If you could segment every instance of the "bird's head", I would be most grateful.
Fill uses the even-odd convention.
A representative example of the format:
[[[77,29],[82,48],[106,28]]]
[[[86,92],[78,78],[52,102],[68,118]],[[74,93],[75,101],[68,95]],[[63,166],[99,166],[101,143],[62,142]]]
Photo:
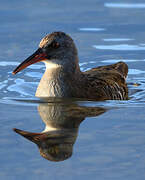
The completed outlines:
[[[13,72],[13,74],[15,74],[24,69],[28,66],[35,63],[40,62],[42,61],[46,63],[48,67],[55,67],[59,66],[67,68],[69,66],[75,66],[78,62],[77,54],[77,50],[75,45],[71,37],[63,32],[54,32],[52,33],[47,35],[40,41],[39,48],[30,56],[19,65]]]

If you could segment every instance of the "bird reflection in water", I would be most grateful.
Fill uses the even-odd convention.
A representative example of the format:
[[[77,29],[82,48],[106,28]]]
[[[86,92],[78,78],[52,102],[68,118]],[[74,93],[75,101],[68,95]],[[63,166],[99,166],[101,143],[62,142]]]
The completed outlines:
[[[35,133],[21,130],[14,128],[14,131],[29,140],[33,142],[38,146],[40,153],[41,156],[48,160],[53,161],[62,161],[68,159],[72,154],[73,150],[73,146],[76,140],[78,134],[78,130],[81,122],[87,117],[91,117],[100,115],[106,111],[107,110],[101,107],[92,107],[80,106],[76,103],[75,103],[68,101],[64,102],[58,101],[57,102],[49,103],[40,103],[38,107],[38,111],[40,115],[41,118],[45,124],[46,125],[45,130],[40,133]]]

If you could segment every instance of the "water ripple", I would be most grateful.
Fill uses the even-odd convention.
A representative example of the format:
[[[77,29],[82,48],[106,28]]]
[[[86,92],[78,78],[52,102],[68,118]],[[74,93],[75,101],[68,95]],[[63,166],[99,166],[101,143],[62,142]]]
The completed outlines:
[[[80,31],[87,31],[94,32],[101,31],[105,31],[105,29],[103,28],[79,28]]]
[[[3,67],[8,66],[17,66],[21,63],[20,62],[12,61],[1,61],[0,64],[0,66],[5,66]],[[27,68],[32,69],[39,69],[43,67],[44,67],[44,65],[38,64],[37,65],[33,64],[33,65],[27,67]]]
[[[111,39],[107,38],[109,39],[102,39],[107,42],[112,42],[125,41],[131,41],[135,39],[123,38],[109,38]]]
[[[105,8],[106,7],[113,8],[128,8],[132,9],[137,8],[141,9],[145,8],[145,4],[143,3],[104,3]]]
[[[145,61],[145,59],[122,59],[124,60],[120,59],[108,59],[100,61],[103,63],[116,63],[120,61],[129,62],[137,62],[141,61],[141,62]]]
[[[94,48],[104,50],[111,50],[126,51],[132,51],[137,50],[135,51],[145,50],[145,47],[143,46],[136,45],[122,44],[119,44],[115,45],[93,45]]]
[[[7,87],[7,90],[10,94],[10,92],[14,92],[19,93],[19,94],[21,97],[28,96],[33,96],[35,95],[35,91],[37,87],[37,84],[39,83],[35,82],[25,82],[25,81],[24,79],[16,78],[18,79],[14,80],[13,84],[12,84]]]

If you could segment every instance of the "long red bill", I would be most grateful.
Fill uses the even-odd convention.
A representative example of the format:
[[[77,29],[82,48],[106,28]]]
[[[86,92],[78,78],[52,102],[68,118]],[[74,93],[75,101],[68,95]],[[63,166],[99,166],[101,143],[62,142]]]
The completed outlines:
[[[48,136],[44,133],[36,133],[25,131],[19,129],[13,128],[14,131],[25,138],[37,144],[41,141],[45,140],[47,137]]]
[[[46,53],[42,52],[43,51],[39,48],[35,53],[30,56],[25,60],[18,66],[17,67],[12,73],[13,74],[15,74],[24,69],[30,65],[44,60],[46,59]]]

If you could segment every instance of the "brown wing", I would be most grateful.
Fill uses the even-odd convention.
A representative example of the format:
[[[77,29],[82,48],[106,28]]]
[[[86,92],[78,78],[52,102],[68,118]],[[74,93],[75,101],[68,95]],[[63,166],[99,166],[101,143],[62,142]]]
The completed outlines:
[[[91,72],[92,74],[92,71],[115,71],[119,73],[125,78],[127,77],[128,71],[128,67],[126,63],[122,62],[120,62],[113,64],[104,66],[100,66],[95,68],[92,68],[91,70],[84,72],[86,73],[90,73]]]
[[[128,68],[127,66],[124,62],[120,62],[112,65],[102,66],[95,68],[92,69],[88,71],[84,72],[84,74],[86,77],[86,84],[85,88],[87,88],[88,96],[88,97],[93,98],[105,100],[103,99],[113,99],[115,100],[120,99],[118,100],[128,99],[128,93],[127,86],[125,80],[126,77],[128,72]]]

